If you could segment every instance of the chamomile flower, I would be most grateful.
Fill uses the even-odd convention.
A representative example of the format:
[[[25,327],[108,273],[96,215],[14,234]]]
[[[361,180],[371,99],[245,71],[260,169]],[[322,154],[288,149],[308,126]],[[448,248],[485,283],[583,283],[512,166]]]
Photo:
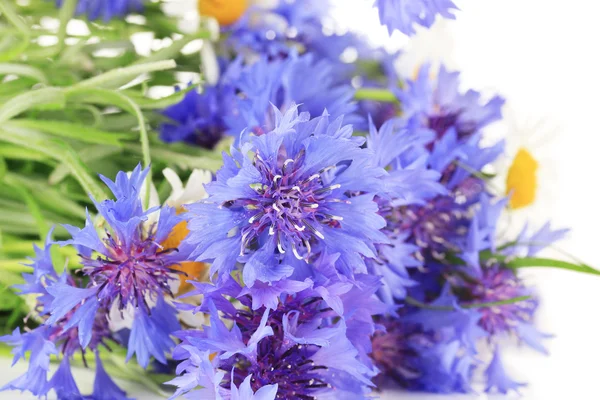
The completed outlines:
[[[508,223],[520,226],[525,220],[538,224],[544,222],[542,214],[546,216],[553,206],[553,199],[558,195],[552,191],[554,186],[550,182],[554,180],[557,174],[553,167],[552,157],[554,146],[553,140],[560,128],[548,117],[534,117],[524,118],[521,113],[507,106],[506,118],[493,134],[502,134],[506,139],[506,152],[494,165],[494,169],[498,176],[492,181],[493,188],[502,194],[510,197],[508,207],[511,212],[506,214],[509,219]]]

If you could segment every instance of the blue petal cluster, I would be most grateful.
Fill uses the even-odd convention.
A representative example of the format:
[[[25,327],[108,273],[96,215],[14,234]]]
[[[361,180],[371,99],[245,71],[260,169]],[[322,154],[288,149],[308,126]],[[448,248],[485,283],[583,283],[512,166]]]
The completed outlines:
[[[119,314],[132,314],[131,329],[126,334],[127,360],[135,354],[140,365],[146,367],[152,357],[163,363],[175,344],[171,335],[180,328],[174,308],[165,301],[172,296],[169,281],[178,279],[174,268],[183,255],[172,248],[165,248],[160,244],[166,241],[175,226],[184,220],[172,208],[143,210],[140,194],[148,169],[142,170],[139,164],[130,175],[120,171],[115,181],[100,176],[114,194],[117,200],[94,201],[102,222],[104,233],[100,235],[89,214],[84,228],[64,226],[73,238],[58,244],[74,246],[80,257],[82,279],[65,273],[59,276],[55,271],[50,254],[50,235],[43,250],[36,247],[36,258],[32,260],[33,273],[23,275],[25,284],[15,286],[24,294],[37,295],[36,310],[44,324],[22,335],[18,330],[1,339],[14,347],[15,361],[31,352],[28,372],[4,388],[26,390],[38,396],[43,396],[52,388],[60,398],[82,398],[71,374],[69,363],[75,353],[97,352],[101,347],[109,348],[109,342],[119,343],[119,336],[109,329],[109,320]],[[125,399],[125,394],[106,376],[98,357],[96,392],[93,398]],[[46,379],[51,355],[60,353],[64,356],[60,366],[50,381]],[[158,215],[157,222],[149,223],[150,214]]]
[[[89,20],[94,20],[101,19],[105,22],[107,22],[114,18],[119,18],[131,13],[140,13],[143,9],[143,4],[144,0],[78,0],[78,1],[75,11],[76,15],[86,15]],[[56,0],[57,7],[62,7],[64,0]]]
[[[335,118],[345,115],[346,123],[356,123],[362,120],[356,113],[357,105],[353,102],[354,90],[349,84],[336,79],[335,65],[327,60],[318,58],[315,54],[307,53],[300,56],[295,52],[291,52],[287,58],[271,60],[264,56],[251,64],[246,65],[240,57],[229,65],[217,85],[205,87],[202,93],[190,89],[181,102],[167,108],[161,113],[170,120],[159,126],[162,140],[169,142],[183,141],[206,148],[212,149],[223,136],[228,134],[239,140],[241,132],[254,133],[269,132],[275,128],[275,115],[272,110],[273,105],[284,112],[297,104],[300,112],[308,112],[312,115],[321,115],[325,109],[331,117]],[[308,76],[312,77],[309,83],[304,79]]]
[[[224,155],[224,166],[216,175],[216,181],[206,186],[209,197],[203,202],[189,206],[191,217],[189,223],[190,235],[185,242],[194,248],[191,255],[196,261],[212,261],[211,274],[217,273],[221,281],[228,279],[237,262],[244,264],[243,273],[244,282],[251,287],[256,281],[271,282],[290,277],[299,281],[313,275],[310,265],[317,257],[338,254],[335,265],[340,274],[350,277],[356,272],[365,272],[364,258],[375,256],[375,244],[386,242],[388,238],[379,231],[386,223],[378,213],[374,195],[383,188],[381,177],[387,173],[372,163],[372,152],[361,147],[363,140],[352,136],[352,127],[343,125],[341,117],[333,121],[326,115],[311,119],[307,113],[298,113],[297,106],[293,106],[283,114],[274,107],[274,130],[260,135],[253,135],[239,148],[232,148],[230,156]]]
[[[439,14],[442,18],[455,19],[453,11],[458,9],[454,3],[450,0],[375,0],[374,5],[378,10],[380,20],[381,24],[386,26],[390,35],[396,30],[408,35],[416,34],[415,25],[418,25],[427,28],[431,27]]]
[[[107,314],[104,309],[97,312],[89,312],[96,305],[94,300],[76,304],[65,313],[56,318],[53,313],[61,300],[62,292],[55,290],[59,287],[65,288],[65,292],[71,293],[85,291],[80,280],[66,273],[59,275],[55,272],[50,252],[52,245],[50,232],[43,249],[35,247],[36,257],[31,260],[32,273],[23,273],[24,283],[15,287],[24,295],[34,295],[37,299],[35,310],[44,324],[23,333],[17,327],[11,335],[0,337],[0,341],[4,342],[13,347],[14,364],[29,355],[29,363],[27,372],[0,389],[27,391],[36,396],[43,397],[53,390],[59,398],[83,399],[71,373],[69,362],[74,355],[80,353],[85,357],[91,352],[95,354],[97,368],[94,389],[91,397],[95,399],[106,399],[105,395],[109,392],[112,400],[127,400],[125,393],[114,383],[104,370],[98,353],[101,348],[110,349],[110,343],[118,343],[107,325]],[[48,379],[51,358],[60,354],[63,359],[59,367],[50,379]]]
[[[168,383],[179,387],[173,398],[183,394],[197,398],[234,398],[246,392],[244,399],[307,398],[347,398],[366,399],[373,385],[371,379],[376,373],[368,358],[371,349],[369,337],[376,329],[372,316],[390,310],[373,295],[379,279],[364,275],[356,275],[356,282],[322,275],[314,281],[309,280],[299,283],[288,282],[271,286],[256,286],[243,288],[232,280],[218,288],[208,283],[195,283],[196,291],[190,295],[203,294],[203,303],[194,311],[210,313],[210,326],[206,326],[200,331],[182,331],[178,335],[183,341],[174,351],[174,357],[182,361],[177,370],[183,375]],[[232,305],[232,298],[241,303],[237,308]],[[355,283],[365,285],[365,290],[359,290]],[[202,389],[189,392],[200,385]]]

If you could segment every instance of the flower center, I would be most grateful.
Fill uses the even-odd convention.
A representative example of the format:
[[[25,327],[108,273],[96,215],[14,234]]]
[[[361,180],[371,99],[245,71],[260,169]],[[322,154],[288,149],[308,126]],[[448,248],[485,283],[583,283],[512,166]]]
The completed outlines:
[[[173,279],[174,269],[165,262],[164,256],[177,250],[176,248],[162,248],[156,243],[152,234],[144,239],[141,233],[144,229],[141,224],[133,238],[128,239],[128,243],[121,243],[107,232],[107,236],[104,240],[110,253],[110,257],[97,256],[97,258],[82,256],[83,272],[90,277],[92,284],[98,288],[98,298],[101,303],[101,307],[109,308],[114,299],[120,298],[119,308],[124,309],[129,303],[137,307],[142,305],[149,313],[150,309],[146,296],[161,295],[166,293],[172,295],[168,282]]]
[[[537,186],[537,170],[539,166],[538,162],[529,151],[524,148],[520,148],[509,169],[506,181],[506,194],[511,196],[509,204],[512,209],[516,209],[523,208],[530,205],[535,201]]]
[[[339,227],[342,218],[328,213],[327,208],[327,203],[344,201],[330,196],[332,192],[340,188],[340,184],[326,185],[323,180],[323,175],[335,167],[329,167],[309,176],[303,176],[300,168],[302,164],[301,155],[295,159],[287,159],[276,168],[272,168],[257,153],[254,164],[267,184],[258,183],[252,186],[259,196],[254,198],[241,200],[236,202],[247,210],[249,217],[249,224],[242,229],[242,243],[241,254],[262,233],[268,230],[268,234],[275,237],[279,252],[283,253],[290,248],[298,259],[307,259],[311,252],[311,243],[315,243],[319,239],[324,239],[324,235],[316,228],[319,224],[331,227]]]
[[[472,283],[470,288],[463,295],[465,300],[477,303],[487,303],[503,301],[521,297],[528,294],[522,284],[511,270],[498,266],[494,266],[485,269],[480,281]],[[513,303],[480,308],[481,318],[478,323],[484,330],[493,335],[502,332],[511,332],[519,322],[530,322],[533,314],[537,306],[537,300],[533,298]]]
[[[198,0],[198,9],[202,17],[203,16],[207,16],[215,18],[221,25],[230,25],[237,21],[244,13],[248,7],[248,0]]]

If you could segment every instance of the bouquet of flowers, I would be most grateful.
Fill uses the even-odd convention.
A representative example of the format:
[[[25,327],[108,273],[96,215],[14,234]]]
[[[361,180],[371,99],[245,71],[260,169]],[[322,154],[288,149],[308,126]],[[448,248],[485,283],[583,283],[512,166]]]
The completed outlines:
[[[368,399],[389,388],[444,393],[480,391],[507,393],[524,385],[506,374],[501,353],[512,342],[543,352],[546,335],[535,328],[536,294],[519,276],[522,267],[552,267],[596,275],[600,272],[570,256],[565,261],[541,257],[539,253],[568,233],[550,226],[514,228],[513,210],[529,207],[536,199],[538,161],[526,147],[507,155],[503,141],[491,144],[485,135],[486,126],[502,119],[503,98],[462,89],[459,72],[424,62],[407,75],[394,66],[401,55],[372,45],[365,37],[338,27],[326,0],[169,0],[0,0],[0,261],[2,352],[27,365],[26,373],[1,388],[27,392],[41,398],[54,394],[58,399],[124,400],[136,396],[121,389],[112,377],[138,382],[170,398],[251,400]],[[375,0],[373,4],[390,35],[411,35],[459,12],[451,0]],[[78,387],[72,367],[96,370],[93,388]]]

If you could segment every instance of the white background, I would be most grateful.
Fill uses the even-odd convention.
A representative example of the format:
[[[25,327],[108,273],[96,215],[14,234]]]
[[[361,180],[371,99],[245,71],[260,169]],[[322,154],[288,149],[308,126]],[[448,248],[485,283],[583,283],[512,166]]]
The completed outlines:
[[[560,245],[563,249],[596,267],[600,267],[600,203],[599,147],[600,143],[600,60],[598,50],[600,5],[594,0],[456,0],[462,10],[457,13],[457,20],[445,24],[442,34],[435,32],[435,46],[428,48],[419,44],[421,53],[441,54],[448,63],[462,71],[464,86],[503,93],[513,110],[509,119],[520,127],[532,125],[528,122],[543,119],[555,134],[543,132],[544,146],[540,146],[542,197],[537,207],[517,215],[515,221],[526,218],[538,223],[550,217],[556,226],[572,227],[572,234]],[[542,300],[538,324],[543,331],[557,335],[546,343],[551,355],[546,357],[525,349],[516,349],[507,354],[506,361],[517,380],[530,382],[522,392],[522,398],[528,400],[568,399],[600,399],[600,387],[597,380],[600,376],[600,278],[556,270],[528,270],[525,278],[537,288]],[[375,15],[368,11],[370,0],[339,0],[343,5],[339,17],[361,30],[369,32],[376,41],[383,41],[386,32],[374,28]],[[429,399],[498,398],[484,394],[469,396],[441,396],[389,393],[383,399]],[[23,372],[22,368],[8,369],[8,362],[2,360],[0,383],[4,383]],[[137,387],[131,394],[141,399],[156,398]],[[30,397],[3,392],[0,399],[25,399]],[[405,37],[395,34],[390,43],[395,47],[405,42]],[[81,380],[91,384],[91,374],[80,373]],[[541,136],[532,129],[531,135]]]

